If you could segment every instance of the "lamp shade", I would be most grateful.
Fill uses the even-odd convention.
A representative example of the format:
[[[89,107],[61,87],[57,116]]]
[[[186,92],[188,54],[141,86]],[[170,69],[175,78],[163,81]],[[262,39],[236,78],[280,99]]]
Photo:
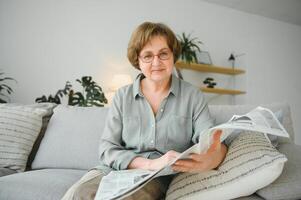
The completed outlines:
[[[114,75],[112,80],[110,86],[111,91],[116,91],[121,87],[132,83],[132,79],[129,75],[125,74],[117,74],[115,75]]]

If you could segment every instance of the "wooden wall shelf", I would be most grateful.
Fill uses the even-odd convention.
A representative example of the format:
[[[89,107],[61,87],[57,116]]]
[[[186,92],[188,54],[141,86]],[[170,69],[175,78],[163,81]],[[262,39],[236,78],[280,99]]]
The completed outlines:
[[[205,64],[192,63],[188,64],[188,63],[181,61],[179,61],[175,63],[175,66],[179,69],[188,69],[203,72],[212,73],[216,73],[228,75],[236,75],[245,73],[245,70],[239,69],[235,69],[227,67],[223,67]],[[201,90],[205,93],[213,93],[225,95],[236,95],[245,94],[246,92],[244,91],[228,89],[218,88],[213,88],[201,87]]]
[[[218,88],[211,88],[201,87],[202,92],[209,93],[223,94],[232,95],[236,95],[243,94],[247,93],[245,91],[235,90],[226,89]]]
[[[221,67],[212,65],[203,64],[191,63],[189,64],[182,61],[179,61],[175,63],[175,66],[182,69],[189,69],[203,72],[216,73],[232,75],[242,74],[245,73],[245,70],[239,69],[234,69],[225,67]]]

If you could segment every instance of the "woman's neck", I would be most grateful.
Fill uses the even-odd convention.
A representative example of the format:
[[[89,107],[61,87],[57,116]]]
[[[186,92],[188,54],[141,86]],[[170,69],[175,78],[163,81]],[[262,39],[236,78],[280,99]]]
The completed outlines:
[[[171,77],[168,79],[167,79],[160,81],[153,81],[149,79],[146,78],[142,79],[141,83],[142,91],[147,91],[149,93],[164,93],[170,89],[171,83]]]

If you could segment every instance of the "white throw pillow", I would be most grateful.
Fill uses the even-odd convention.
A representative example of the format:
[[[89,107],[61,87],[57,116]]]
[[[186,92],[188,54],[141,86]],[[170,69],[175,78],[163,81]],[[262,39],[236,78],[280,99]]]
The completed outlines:
[[[167,192],[166,199],[169,200],[188,199],[192,200],[207,199],[223,200],[236,198],[250,195],[273,182],[282,172],[284,164],[287,160],[286,156],[278,152],[263,134],[249,131],[244,131],[231,143],[228,149],[228,152],[225,159],[218,169],[202,173],[181,173],[176,176],[171,183]]]
[[[42,117],[48,113],[47,106],[43,108],[42,104],[35,107],[32,105],[24,106],[26,105],[4,104],[0,104],[0,168],[7,168],[21,172],[25,170],[26,165],[28,157],[32,149],[33,145],[37,138],[41,129],[42,125]]]
[[[51,168],[89,169],[98,165],[99,165],[98,150],[100,138],[103,130],[107,115],[108,108],[92,107],[81,107],[58,105],[54,110],[43,139],[41,143],[32,165],[32,169]]]

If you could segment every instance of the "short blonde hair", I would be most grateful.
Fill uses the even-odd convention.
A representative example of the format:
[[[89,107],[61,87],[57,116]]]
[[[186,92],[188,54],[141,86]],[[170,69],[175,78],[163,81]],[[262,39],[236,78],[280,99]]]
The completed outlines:
[[[168,46],[173,53],[174,59],[174,63],[177,61],[180,55],[181,51],[181,45],[180,43],[171,29],[167,26],[161,23],[144,22],[136,28],[134,32],[133,32],[129,42],[127,52],[127,56],[130,62],[133,66],[139,70],[140,70],[138,58],[141,51],[146,44],[155,36],[162,36],[166,39],[167,43]]]

